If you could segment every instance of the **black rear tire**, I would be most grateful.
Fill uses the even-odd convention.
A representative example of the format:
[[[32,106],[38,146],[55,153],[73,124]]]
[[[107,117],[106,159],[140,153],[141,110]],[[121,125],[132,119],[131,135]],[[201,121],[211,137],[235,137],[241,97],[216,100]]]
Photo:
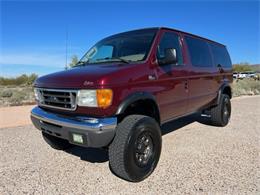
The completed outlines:
[[[46,133],[42,132],[43,139],[44,139],[46,143],[47,143],[53,148],[57,150],[64,150],[72,147],[73,145],[71,144],[66,140],[52,136]]]
[[[141,181],[148,177],[152,173],[156,167],[159,160],[160,155],[161,151],[161,131],[159,126],[157,122],[152,118],[147,116],[139,115],[131,115],[126,117],[123,121],[118,124],[115,137],[113,141],[109,147],[109,161],[111,170],[118,176],[128,181],[137,182]]]
[[[221,94],[220,101],[221,102],[217,105],[219,106],[214,107],[209,110],[210,118],[210,123],[215,126],[218,126],[223,127],[227,125],[230,119],[231,113],[231,105],[230,98],[229,96],[225,94]]]

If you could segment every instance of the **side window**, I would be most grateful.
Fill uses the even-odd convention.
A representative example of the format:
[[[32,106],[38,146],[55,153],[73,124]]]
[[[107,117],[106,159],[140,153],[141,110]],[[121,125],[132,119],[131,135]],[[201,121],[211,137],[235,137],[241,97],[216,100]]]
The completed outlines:
[[[223,67],[227,67],[231,68],[232,66],[231,60],[227,50],[226,47],[219,45],[211,43],[210,46],[213,56],[214,61],[214,65],[217,66],[219,64]]]
[[[171,48],[172,48],[176,49],[178,62],[177,65],[179,65],[183,64],[183,58],[180,44],[180,40],[179,36],[175,33],[171,32],[165,32],[163,36],[160,41],[159,46],[158,44],[157,58],[159,59],[164,57],[165,55],[165,50]]]
[[[212,67],[212,62],[211,55],[209,49],[208,43],[205,41],[199,39],[186,36],[185,39],[188,46],[188,48],[191,60],[193,66],[206,67]]]

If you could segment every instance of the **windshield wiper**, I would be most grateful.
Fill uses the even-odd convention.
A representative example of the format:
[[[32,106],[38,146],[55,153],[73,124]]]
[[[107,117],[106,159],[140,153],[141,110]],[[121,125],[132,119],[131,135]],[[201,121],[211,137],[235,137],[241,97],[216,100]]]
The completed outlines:
[[[101,58],[96,60],[97,61],[107,61],[105,60],[113,61],[114,60],[129,64],[130,62],[129,61],[119,57],[114,57],[110,58],[109,57],[105,58]]]
[[[79,61],[72,67],[80,66],[84,66],[87,62],[88,61]]]
[[[125,63],[129,64],[131,62],[129,61],[119,57],[114,57],[109,59],[113,60],[115,60],[113,59],[118,60]]]

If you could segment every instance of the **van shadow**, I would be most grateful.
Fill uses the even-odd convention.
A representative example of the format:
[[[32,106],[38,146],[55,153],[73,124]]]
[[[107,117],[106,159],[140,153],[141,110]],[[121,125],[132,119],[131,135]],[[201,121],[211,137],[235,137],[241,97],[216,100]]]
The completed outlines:
[[[103,148],[87,148],[78,146],[74,146],[71,148],[64,151],[67,152],[69,154],[79,157],[81,160],[93,163],[103,163],[107,161],[108,161],[108,150]],[[193,114],[173,121],[168,122],[162,125],[161,128],[162,136],[177,130],[183,127],[196,121],[200,122],[197,114]]]
[[[198,121],[198,114],[193,114],[191,115],[174,120],[168,122],[162,125],[161,128],[162,136],[172,132],[181,128],[194,122]]]
[[[101,148],[87,148],[78,146],[74,146],[71,148],[64,151],[72,155],[77,156],[81,159],[81,160],[86,161],[93,163],[102,163],[108,161],[108,150]]]

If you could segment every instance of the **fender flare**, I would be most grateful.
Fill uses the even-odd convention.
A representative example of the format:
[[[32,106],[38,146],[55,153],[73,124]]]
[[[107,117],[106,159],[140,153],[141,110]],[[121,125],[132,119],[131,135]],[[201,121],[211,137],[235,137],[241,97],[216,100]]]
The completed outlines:
[[[222,84],[218,91],[217,104],[217,106],[220,102],[220,99],[221,95],[223,92],[225,88],[229,88],[231,91],[231,95],[230,100],[232,97],[232,89],[229,83],[225,83],[223,84]]]
[[[150,93],[146,92],[136,92],[126,97],[121,103],[118,107],[117,112],[116,110],[116,115],[118,115],[123,114],[125,110],[126,110],[128,106],[137,101],[142,100],[149,100],[153,102],[156,106],[157,112],[158,110],[159,117],[160,119],[160,114],[158,104],[157,104],[155,96]]]

